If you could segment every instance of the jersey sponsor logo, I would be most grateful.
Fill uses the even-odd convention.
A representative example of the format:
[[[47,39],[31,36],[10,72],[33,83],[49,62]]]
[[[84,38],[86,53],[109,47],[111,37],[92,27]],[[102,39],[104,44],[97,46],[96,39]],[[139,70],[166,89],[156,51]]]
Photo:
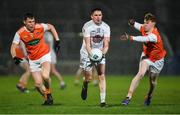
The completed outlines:
[[[103,40],[104,36],[104,32],[101,28],[97,28],[96,30],[91,31],[91,34],[90,32],[92,39],[92,41],[95,43],[99,43]]]
[[[39,35],[40,33],[41,32],[36,32],[36,35]]]
[[[97,35],[93,37],[92,41],[95,43],[100,43],[103,39],[105,37],[98,35]]]
[[[34,39],[30,41],[27,43],[27,44],[31,46],[37,45],[39,43],[40,39]]]

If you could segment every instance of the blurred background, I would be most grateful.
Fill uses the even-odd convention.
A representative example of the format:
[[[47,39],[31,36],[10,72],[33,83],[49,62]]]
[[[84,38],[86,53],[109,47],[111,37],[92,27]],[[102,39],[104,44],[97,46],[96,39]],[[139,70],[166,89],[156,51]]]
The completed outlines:
[[[128,26],[127,22],[129,18],[134,18],[138,22],[143,23],[143,18],[146,13],[150,12],[156,15],[158,21],[157,26],[158,27],[163,39],[165,48],[167,51],[167,55],[165,61],[165,65],[163,69],[162,74],[167,75],[180,75],[180,29],[179,31],[180,23],[180,14],[178,13],[180,9],[179,7],[180,1],[176,0],[171,1],[169,0],[1,0],[0,3],[0,75],[16,74],[20,71],[18,67],[14,64],[10,54],[10,46],[13,39],[15,33],[22,25],[22,18],[24,13],[29,12],[35,13],[34,14],[37,22],[50,23],[54,25],[57,30],[61,40],[61,50],[58,56],[58,68],[62,74],[75,74],[75,73],[79,66],[79,60],[80,56],[79,52],[82,42],[82,38],[80,35],[81,29],[84,23],[90,20],[89,12],[92,8],[99,7],[103,9],[103,13],[104,15],[103,20],[110,25],[111,29],[111,38],[110,47],[109,51],[107,55],[107,74],[120,75],[127,75],[136,74],[138,67],[139,60],[142,50],[142,43],[133,43],[121,41],[120,42],[119,37],[122,33],[126,32],[133,35],[140,35],[140,33]]]

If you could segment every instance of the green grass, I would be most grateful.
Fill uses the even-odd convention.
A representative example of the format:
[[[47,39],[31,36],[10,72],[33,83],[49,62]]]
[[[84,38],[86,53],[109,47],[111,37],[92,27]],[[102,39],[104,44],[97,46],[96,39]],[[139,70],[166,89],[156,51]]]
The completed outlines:
[[[60,114],[67,114],[65,113],[74,114],[105,114],[142,113],[142,114],[159,113],[163,114],[166,113],[180,113],[180,87],[179,83],[180,81],[180,77],[166,77],[160,76],[158,80],[158,84],[155,90],[153,99],[152,104],[148,107],[143,106],[144,97],[146,94],[149,86],[147,77],[143,78],[133,97],[129,106],[122,106],[120,103],[125,97],[129,87],[132,77],[118,76],[107,76],[107,98],[106,100],[108,104],[108,108],[102,108],[98,106],[100,101],[99,96],[99,87],[94,87],[92,83],[89,86],[88,93],[88,97],[86,101],[81,100],[80,95],[81,89],[81,85],[77,86],[74,86],[74,80],[73,76],[64,76],[67,83],[67,87],[64,91],[59,89],[59,85],[57,79],[53,77],[52,81],[52,85],[54,101],[54,106],[42,106],[41,104],[43,101],[41,96],[35,91],[31,90],[29,94],[25,94],[21,93],[17,90],[15,86],[18,80],[18,77],[12,76],[0,76],[0,113],[7,113],[12,114],[14,113],[18,114],[22,113],[23,114],[27,113],[30,114],[36,113],[47,114],[51,114],[55,113]],[[28,85],[29,89],[33,89],[33,83],[31,79]]]

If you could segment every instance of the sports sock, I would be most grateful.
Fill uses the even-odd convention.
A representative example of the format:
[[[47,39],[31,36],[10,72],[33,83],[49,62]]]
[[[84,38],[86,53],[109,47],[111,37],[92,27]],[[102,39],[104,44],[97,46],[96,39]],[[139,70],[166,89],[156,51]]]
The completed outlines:
[[[105,93],[100,93],[100,95],[101,103],[105,103],[105,101],[106,93],[104,92]]]

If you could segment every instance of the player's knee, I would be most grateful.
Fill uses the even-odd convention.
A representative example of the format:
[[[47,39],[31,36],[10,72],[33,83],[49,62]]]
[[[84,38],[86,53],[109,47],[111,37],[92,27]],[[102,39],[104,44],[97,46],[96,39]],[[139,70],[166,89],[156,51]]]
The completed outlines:
[[[155,86],[156,85],[157,85],[156,79],[159,74],[157,73],[150,72],[151,84]]]
[[[93,80],[92,79],[92,73],[88,72],[84,72],[86,82],[87,81]]]
[[[49,74],[44,72],[45,73],[42,73],[43,80],[44,79],[49,79]]]
[[[35,82],[35,86],[36,88],[40,88],[42,84],[41,82]]]
[[[88,79],[89,81],[92,80],[92,76],[89,76]]]
[[[151,80],[151,84],[154,86],[158,85],[156,84],[158,83],[154,80]]]
[[[145,72],[138,72],[137,77],[138,75],[139,80],[140,79],[145,75]]]
[[[27,71],[26,74],[28,76],[30,76],[30,71]]]
[[[105,76],[106,75],[103,74],[99,75],[99,79],[100,81],[104,81],[105,80]]]
[[[150,75],[151,79],[156,79],[156,77],[160,74],[156,73],[150,72]]]

